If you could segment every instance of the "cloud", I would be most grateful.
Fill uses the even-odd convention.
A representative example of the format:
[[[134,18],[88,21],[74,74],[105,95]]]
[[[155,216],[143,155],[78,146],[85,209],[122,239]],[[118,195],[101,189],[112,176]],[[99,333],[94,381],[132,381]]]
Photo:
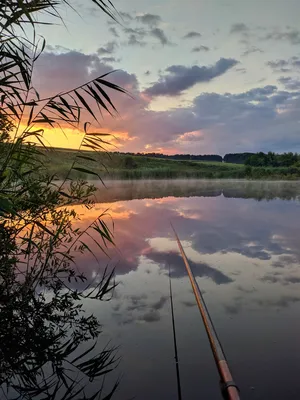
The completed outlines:
[[[224,308],[227,313],[234,315],[239,313],[238,312],[241,310],[241,304],[226,305],[225,303]]]
[[[284,279],[284,282],[287,284],[296,284],[300,283],[300,278],[299,276],[291,275],[290,276],[286,276]]]
[[[265,101],[270,100],[268,96],[273,94],[277,91],[277,87],[274,85],[267,85],[267,86],[259,88],[255,88],[243,93],[234,95],[235,99],[249,99],[249,101]]]
[[[268,307],[276,307],[285,308],[289,306],[290,306],[290,304],[296,303],[300,301],[300,297],[299,296],[287,295],[280,296],[282,297],[271,299],[265,298],[261,299],[257,299],[256,302],[259,306]]]
[[[122,305],[121,303],[118,303],[113,306],[112,305],[112,309],[116,312],[119,311]]]
[[[159,300],[152,304],[151,307],[154,310],[160,310],[164,306],[167,301],[169,297],[167,296],[161,296]]]
[[[183,35],[183,39],[190,39],[197,38],[202,36],[199,32],[193,31],[188,32],[184,37]]]
[[[155,37],[160,41],[162,45],[165,45],[170,44],[170,43],[166,35],[162,29],[158,28],[153,28],[152,30],[151,28],[150,34]]]
[[[274,72],[289,72],[293,69],[294,70],[296,70],[300,68],[300,58],[295,56],[293,56],[287,60],[283,59],[279,59],[274,61],[269,61],[265,64],[274,70]]]
[[[296,29],[292,28],[287,28],[285,31],[278,29],[273,30],[272,32],[265,35],[262,39],[265,40],[282,41],[286,41],[293,45],[297,45],[300,44],[300,31]]]
[[[153,97],[162,95],[169,96],[175,96],[201,82],[208,82],[215,78],[224,74],[228,70],[237,64],[238,60],[221,58],[221,59],[211,66],[206,67],[206,66],[201,67],[197,66],[188,67],[181,65],[172,65],[165,70],[169,73],[168,74],[160,77],[159,81],[155,83],[150,87],[145,90],[145,94]]]
[[[118,146],[125,146],[126,151],[145,151],[146,144],[151,144],[153,149],[170,149],[174,152],[194,153],[220,153],[246,151],[300,151],[299,136],[300,90],[281,90],[272,85],[257,87],[241,93],[215,93],[201,92],[188,105],[166,110],[153,110],[150,106],[153,93],[167,94],[180,93],[202,79],[211,77],[210,73],[221,72],[215,65],[210,67],[196,67],[174,66],[154,84],[144,92],[140,90],[137,75],[121,70],[109,76],[109,80],[126,88],[134,96],[134,100],[110,90],[109,93],[121,116],[115,119],[104,118],[103,128],[113,132],[123,131],[127,134],[124,140],[120,140]],[[38,89],[47,97],[61,91],[70,89],[114,69],[110,64],[101,60],[97,54],[86,54],[74,51],[60,53],[46,52],[37,61],[34,79]],[[202,139],[195,143],[195,136]],[[190,131],[199,133],[189,135]]]
[[[243,285],[237,285],[237,290],[242,291],[240,292],[246,293],[248,294],[253,293],[257,291],[258,290],[253,287],[250,288],[242,286]]]
[[[140,27],[134,29],[126,27],[123,29],[124,33],[129,34],[127,35],[133,34],[137,36],[141,39],[145,37],[147,33],[147,32],[144,28],[140,28]]]
[[[121,12],[119,13],[123,20],[128,22],[133,20],[133,18],[129,13],[125,12]]]
[[[120,36],[115,27],[110,27],[109,30],[111,34],[117,38],[121,37]]]
[[[283,85],[284,85],[285,89],[290,90],[300,90],[300,79],[299,79],[292,77],[280,77],[278,80],[279,83]]]
[[[159,22],[161,22],[161,18],[159,15],[149,14],[151,13],[147,13],[136,17],[137,21],[138,21],[144,24],[151,26],[151,27],[154,26],[158,25]]]
[[[138,46],[142,47],[146,46],[146,42],[138,39],[136,35],[135,34],[131,34],[129,37],[128,41],[128,45],[131,46]]]
[[[114,58],[116,57],[103,57],[102,56],[101,61],[105,63],[118,62],[121,60],[119,59]]]
[[[97,53],[99,55],[108,54],[112,54],[115,50],[118,47],[117,42],[113,41],[109,42],[105,45],[107,46],[98,48]]]
[[[165,253],[163,252],[157,252],[152,250],[147,253],[147,258],[153,261],[162,265],[167,273],[170,264],[171,267],[172,278],[180,278],[186,276],[186,271],[182,259],[180,255],[174,252]],[[232,279],[218,270],[204,263],[198,262],[197,263],[189,260],[190,265],[193,272],[196,277],[200,277],[205,276],[210,278],[218,285],[222,284],[226,284],[232,282]]]
[[[209,47],[202,45],[201,46],[195,47],[192,49],[192,52],[200,52],[202,51],[207,52],[211,49]]]
[[[147,72],[146,70],[144,74],[147,76],[149,76],[151,74],[150,70],[147,70]]]
[[[268,273],[266,274],[261,278],[259,279],[263,282],[272,283],[280,283],[283,285],[295,284],[299,284],[300,282],[300,276],[294,275],[289,275],[285,274],[284,276],[281,272],[276,272],[272,273]]]
[[[248,71],[244,68],[236,68],[235,71],[240,73],[243,74],[244,74]]]
[[[262,53],[264,52],[260,49],[254,46],[251,47],[242,53],[242,56],[247,56],[254,53]]]
[[[281,70],[289,65],[288,61],[284,60],[279,60],[275,61],[269,61],[265,64],[275,70],[279,69]]]
[[[185,306],[190,308],[191,307],[197,306],[196,305],[196,301],[182,301],[182,304]],[[202,292],[203,294],[203,291]]]
[[[72,50],[63,46],[59,45],[51,46],[53,45],[46,45],[45,48],[46,51],[48,52],[59,53],[64,53],[72,51]]]
[[[130,299],[130,303],[127,307],[127,311],[142,310],[146,308],[147,308],[147,304],[146,299],[147,301],[147,296],[144,294],[140,295],[134,295],[128,296],[129,301]]]
[[[240,33],[245,33],[249,31],[249,29],[246,24],[242,23],[236,23],[232,25],[230,31],[231,34]]]
[[[158,311],[150,311],[142,315],[138,318],[138,320],[151,323],[159,321],[161,318],[161,317]]]

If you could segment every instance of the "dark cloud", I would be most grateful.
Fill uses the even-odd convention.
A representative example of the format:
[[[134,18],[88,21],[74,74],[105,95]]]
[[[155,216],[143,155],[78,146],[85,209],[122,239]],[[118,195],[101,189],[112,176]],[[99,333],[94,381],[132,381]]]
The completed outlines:
[[[144,294],[140,295],[136,295],[128,296],[130,303],[127,307],[127,311],[143,310],[147,308],[148,307],[147,302],[147,296]]]
[[[128,45],[131,46],[138,46],[142,47],[146,46],[146,42],[139,39],[137,37],[135,34],[131,34],[129,37],[128,41]]]
[[[289,72],[293,70],[298,70],[300,67],[300,58],[295,56],[287,60],[281,59],[276,60],[267,62],[266,65],[273,69],[274,72]]]
[[[297,263],[297,258],[296,260],[295,256],[289,255],[281,255],[283,256],[279,256],[278,260],[273,262],[272,265],[273,267],[278,268],[284,268],[290,265],[290,264]]]
[[[155,37],[160,41],[162,45],[165,45],[170,44],[170,43],[166,35],[162,29],[158,28],[153,28],[152,30],[151,28],[150,34]]]
[[[242,56],[247,56],[254,53],[263,53],[263,50],[260,49],[254,46],[251,47],[242,53]]]
[[[124,33],[129,34],[127,35],[133,34],[142,39],[146,36],[147,32],[144,28],[134,28],[136,29],[126,27],[122,30],[124,30]]]
[[[254,287],[249,288],[241,285],[237,285],[237,290],[238,290],[245,293],[253,293],[257,291]]]
[[[293,45],[297,45],[300,44],[300,31],[296,29],[292,28],[288,28],[284,31],[279,29],[276,29],[262,37],[263,40],[273,40],[278,42],[279,41],[286,41]]]
[[[133,20],[134,19],[129,13],[125,12],[121,12],[119,13],[123,20],[128,22]]]
[[[58,54],[72,51],[72,50],[60,45],[56,45],[54,46],[50,45],[46,45],[45,48],[46,52],[58,53]]]
[[[263,282],[272,283],[280,283],[284,285],[295,284],[299,284],[300,282],[300,277],[296,275],[283,274],[283,272],[274,272],[272,273],[268,273],[263,276],[263,277],[259,279]]]
[[[138,318],[138,320],[151,323],[152,322],[156,322],[160,320],[161,318],[161,317],[158,311],[150,311],[142,315]]]
[[[110,27],[109,30],[112,35],[117,38],[121,37],[120,36],[115,27]]]
[[[156,15],[148,13],[141,16],[138,16],[136,17],[137,21],[138,21],[144,24],[151,26],[155,26],[161,21],[161,17],[158,15]]]
[[[296,303],[300,301],[300,297],[296,296],[288,295],[284,295],[276,299],[259,299],[255,301],[261,306],[267,306],[285,308],[289,306],[291,304]]]
[[[113,41],[109,42],[108,42],[106,46],[98,48],[97,53],[99,55],[110,54],[114,53],[115,50],[118,46],[117,42]]]
[[[146,70],[148,71],[145,71],[145,75],[148,76],[151,74],[150,70]]]
[[[201,46],[195,47],[192,49],[192,52],[203,52],[201,51],[207,52],[211,49],[210,48],[206,46],[202,45]]]
[[[232,305],[224,305],[225,312],[226,312],[233,315],[238,314],[238,313],[241,309],[241,304],[234,304]]]
[[[231,26],[230,33],[244,33],[249,31],[249,29],[246,24],[242,23],[236,23]]]
[[[119,59],[114,58],[116,57],[101,57],[101,61],[105,63],[118,62],[121,60]]]
[[[285,69],[288,65],[289,67],[289,62],[285,60],[277,60],[275,61],[269,61],[265,64],[268,66],[275,70],[281,69],[279,70]]]
[[[185,306],[189,308],[192,307],[196,306],[196,301],[182,301],[182,304]],[[203,295],[203,290],[202,293]]]
[[[198,38],[202,36],[199,32],[193,31],[191,31],[187,33],[183,38],[185,39],[189,39]]]
[[[269,96],[275,93],[277,89],[277,87],[273,85],[267,85],[267,86],[260,88],[255,88],[243,93],[235,95],[233,96],[237,99],[249,99],[249,101],[265,101],[269,100]]]
[[[132,323],[136,321],[135,320],[132,316],[128,316],[119,323],[121,325],[127,325]]]
[[[246,247],[242,248],[232,247],[230,250],[230,251],[241,254],[246,257],[249,258],[264,260],[268,260],[271,259],[271,255],[263,249],[263,246],[249,246],[251,247]]]
[[[243,74],[244,74],[248,71],[244,68],[236,68],[235,71],[240,73]]]
[[[168,253],[152,251],[152,250],[147,253],[147,257],[157,263],[161,264],[167,272],[170,264],[171,268],[172,278],[180,278],[186,276],[186,271],[181,257],[179,254],[172,252]],[[198,277],[206,276],[212,279],[218,285],[222,284],[226,284],[232,282],[232,279],[224,274],[220,271],[204,263],[196,263],[190,260],[189,262],[195,276]]]
[[[112,307],[113,310],[117,312],[118,311],[119,311],[121,307],[121,303],[118,303],[113,306]]]
[[[154,322],[160,320],[161,317],[158,311],[163,308],[168,299],[168,296],[162,296],[156,301],[150,304],[147,297],[144,293],[140,295],[134,295],[125,297],[129,300],[129,304],[126,308],[126,311],[129,312],[126,319],[122,321],[123,324],[126,323],[128,324],[132,322],[137,321]]]
[[[202,82],[208,82],[217,77],[222,75],[227,71],[238,63],[238,60],[221,58],[221,59],[211,66],[206,67],[206,66],[201,67],[197,66],[188,67],[181,65],[174,65],[167,68],[168,75],[161,76],[158,82],[154,83],[151,87],[147,88],[145,92],[147,95],[154,96],[164,95],[167,96],[175,96],[192,87],[196,84]]]
[[[296,56],[292,56],[294,57],[291,57],[290,61],[292,66],[298,68],[300,68],[300,58]]]
[[[283,281],[286,284],[296,284],[300,283],[300,278],[299,276],[291,275],[287,275],[289,276],[284,276]]]
[[[277,81],[283,85],[284,85],[285,89],[290,90],[300,90],[300,79],[299,79],[292,77],[280,77]]]
[[[160,310],[164,306],[168,299],[168,296],[161,296],[160,299],[152,304],[151,307],[154,310]]]

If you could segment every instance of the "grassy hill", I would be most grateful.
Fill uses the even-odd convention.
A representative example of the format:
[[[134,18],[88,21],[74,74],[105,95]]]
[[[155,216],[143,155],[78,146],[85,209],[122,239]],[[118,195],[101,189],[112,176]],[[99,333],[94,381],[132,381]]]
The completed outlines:
[[[236,164],[200,161],[180,161],[122,154],[106,153],[97,154],[91,151],[85,151],[80,154],[85,158],[78,158],[75,167],[80,169],[72,171],[72,176],[85,179],[95,179],[96,175],[88,174],[87,170],[92,170],[105,179],[147,179],[152,178],[156,179],[173,178],[197,178],[220,179],[224,178],[245,179],[300,179],[300,168],[290,167],[273,168],[253,167],[245,166],[241,164]],[[67,149],[50,149],[46,154],[49,171],[57,176],[58,180],[64,178],[71,167],[77,153],[76,151]],[[96,158],[96,162],[91,161],[90,158]]]

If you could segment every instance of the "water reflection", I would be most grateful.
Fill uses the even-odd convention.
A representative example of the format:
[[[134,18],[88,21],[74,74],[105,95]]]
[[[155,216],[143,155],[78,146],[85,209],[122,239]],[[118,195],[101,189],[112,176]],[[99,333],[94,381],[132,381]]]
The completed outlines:
[[[204,331],[177,248],[170,226],[171,220],[177,230],[193,269],[205,294],[206,300],[227,353],[236,379],[241,387],[244,399],[297,399],[300,387],[297,371],[300,354],[294,350],[298,349],[300,298],[299,286],[300,280],[299,219],[300,213],[299,202],[300,188],[298,182],[233,182],[189,181],[151,182],[117,182],[109,184],[109,191],[99,191],[98,199],[106,202],[97,206],[97,210],[92,212],[84,211],[83,219],[79,223],[86,227],[101,211],[108,209],[114,221],[117,249],[109,249],[111,266],[117,264],[117,279],[120,283],[112,301],[92,311],[99,315],[108,335],[121,345],[122,361],[120,369],[124,375],[117,399],[135,397],[139,399],[176,399],[176,389],[168,292],[168,265],[172,270],[179,353],[184,398],[195,399],[201,398],[220,399],[217,375]],[[80,261],[91,280],[97,277],[98,267],[93,259],[86,257]],[[280,385],[273,386],[277,378]],[[108,260],[103,256],[102,265]]]

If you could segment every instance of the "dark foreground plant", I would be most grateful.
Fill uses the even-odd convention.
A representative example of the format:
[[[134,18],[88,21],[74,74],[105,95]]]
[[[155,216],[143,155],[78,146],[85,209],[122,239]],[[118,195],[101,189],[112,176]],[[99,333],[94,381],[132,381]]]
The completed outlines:
[[[60,5],[71,6],[67,0],[3,0],[0,5],[0,236],[0,380],[1,398],[28,399],[109,399],[117,388],[118,383],[107,389],[103,385],[104,377],[117,366],[116,348],[110,347],[96,351],[97,338],[101,330],[100,323],[95,317],[84,312],[83,303],[85,299],[109,300],[115,286],[113,272],[105,268],[99,283],[88,284],[87,279],[76,263],[76,256],[85,252],[91,253],[97,259],[97,250],[103,252],[109,244],[113,244],[112,231],[101,215],[85,230],[79,229],[74,222],[79,217],[71,205],[81,203],[85,207],[94,207],[91,198],[95,188],[84,181],[71,181],[67,175],[63,184],[55,184],[55,176],[50,176],[44,162],[45,152],[40,151],[36,143],[44,146],[43,135],[45,129],[60,128],[69,125],[84,130],[85,134],[82,145],[95,151],[102,150],[107,143],[103,134],[90,133],[84,115],[89,115],[96,121],[95,107],[111,114],[116,110],[106,90],[125,91],[110,82],[103,76],[72,90],[43,100],[33,85],[32,79],[35,62],[46,46],[44,39],[38,37],[37,28],[41,23],[41,16],[45,13],[60,19],[59,10]],[[115,19],[115,11],[110,0],[90,0],[110,17]],[[92,170],[86,170],[79,163],[86,157],[78,152],[71,169],[96,175]],[[87,245],[87,238],[93,241],[93,249]],[[98,384],[89,384],[99,378]]]

